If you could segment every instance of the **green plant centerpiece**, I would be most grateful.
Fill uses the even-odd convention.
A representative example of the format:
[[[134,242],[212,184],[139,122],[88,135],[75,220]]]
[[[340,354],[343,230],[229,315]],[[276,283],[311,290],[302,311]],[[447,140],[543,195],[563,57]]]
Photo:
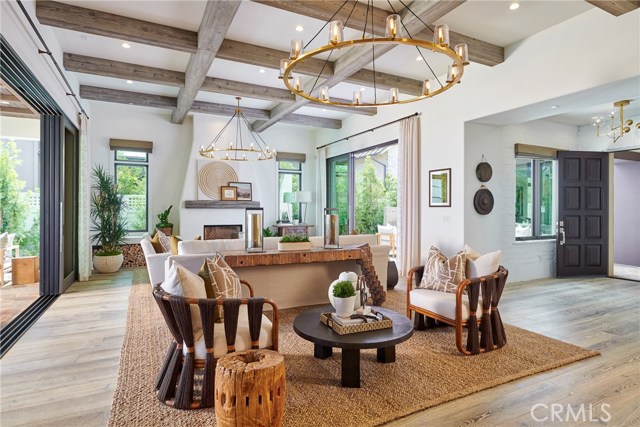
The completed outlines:
[[[163,211],[157,215],[159,221],[156,225],[156,228],[162,231],[165,235],[173,235],[173,224],[169,220],[169,215],[173,205],[170,205],[169,208]]]
[[[336,315],[345,318],[350,317],[352,313],[353,315],[356,296],[355,290],[351,281],[338,281],[333,288],[333,295],[334,299],[333,303],[336,310]]]
[[[100,245],[101,249],[94,255],[94,266],[100,273],[109,273],[117,271],[121,267],[123,260],[123,255],[120,246],[124,241],[126,230],[124,215],[127,206],[123,194],[119,192],[114,176],[106,171],[100,164],[93,168],[93,179],[92,192],[90,202],[91,209],[90,216],[92,224],[92,241]]]
[[[302,234],[288,234],[281,237],[280,241],[278,243],[278,250],[283,251],[306,251],[311,249],[311,243],[309,239],[306,235]]]

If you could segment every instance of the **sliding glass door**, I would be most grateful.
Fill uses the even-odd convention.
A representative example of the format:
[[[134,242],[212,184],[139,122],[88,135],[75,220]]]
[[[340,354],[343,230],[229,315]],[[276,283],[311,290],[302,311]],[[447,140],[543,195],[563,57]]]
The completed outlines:
[[[340,234],[348,234],[353,231],[359,234],[377,234],[379,225],[396,225],[389,222],[395,222],[395,208],[397,204],[397,141],[393,142],[327,159],[327,183],[328,195],[327,199],[329,207],[338,208],[340,220]]]

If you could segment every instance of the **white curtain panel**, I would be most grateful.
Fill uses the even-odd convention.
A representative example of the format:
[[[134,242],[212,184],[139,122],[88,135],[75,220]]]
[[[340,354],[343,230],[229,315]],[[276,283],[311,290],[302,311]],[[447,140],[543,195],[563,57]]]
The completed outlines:
[[[80,115],[79,181],[78,208],[78,269],[79,281],[88,281],[92,267],[92,248],[90,236],[90,170],[88,124],[88,120]]]
[[[327,191],[326,186],[326,160],[327,160],[326,156],[327,150],[325,146],[316,150],[317,154],[316,176],[317,182],[316,187],[317,191],[316,196],[316,234],[321,235],[323,232],[324,210],[327,204],[326,195]]]
[[[401,276],[407,276],[409,270],[420,264],[420,185],[420,170],[419,166],[421,138],[420,133],[420,116],[404,119],[400,124],[400,130],[398,152],[398,227],[397,260],[398,269]]]

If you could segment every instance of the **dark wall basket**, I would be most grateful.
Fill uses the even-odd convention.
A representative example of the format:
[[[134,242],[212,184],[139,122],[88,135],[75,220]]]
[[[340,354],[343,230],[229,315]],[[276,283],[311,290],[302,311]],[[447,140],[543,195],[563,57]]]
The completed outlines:
[[[473,201],[474,207],[477,213],[481,215],[485,215],[489,214],[492,210],[494,206],[494,199],[491,191],[484,186],[480,186],[482,187],[476,193]]]

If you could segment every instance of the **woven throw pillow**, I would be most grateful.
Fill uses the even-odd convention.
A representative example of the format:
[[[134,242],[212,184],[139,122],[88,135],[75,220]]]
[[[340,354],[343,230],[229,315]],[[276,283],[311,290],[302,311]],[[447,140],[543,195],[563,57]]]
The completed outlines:
[[[163,250],[162,252],[171,252],[171,241],[170,236],[168,236],[164,233],[161,230],[157,229],[156,237],[158,238]]]
[[[482,255],[466,244],[464,251],[467,257],[466,266],[466,278],[476,278],[492,274],[496,272],[500,266],[501,250]]]
[[[464,252],[460,252],[448,259],[442,254],[438,248],[431,246],[428,255],[422,280],[418,287],[421,288],[434,290],[453,293],[457,292],[457,286],[465,279],[466,255]]]
[[[231,269],[223,258],[218,254],[216,254],[213,259],[207,259],[206,261],[209,269],[214,292],[216,298],[241,298],[242,294],[240,280],[237,274]],[[223,322],[224,316],[223,310],[221,306],[218,306],[218,311],[215,320],[218,323]]]
[[[167,292],[174,295],[192,298],[207,298],[207,294],[205,289],[204,280],[196,274],[190,271],[181,265],[173,261],[164,283],[160,286]],[[194,304],[189,304],[190,308],[193,328],[194,340],[197,341],[202,337],[202,322],[198,306]]]

